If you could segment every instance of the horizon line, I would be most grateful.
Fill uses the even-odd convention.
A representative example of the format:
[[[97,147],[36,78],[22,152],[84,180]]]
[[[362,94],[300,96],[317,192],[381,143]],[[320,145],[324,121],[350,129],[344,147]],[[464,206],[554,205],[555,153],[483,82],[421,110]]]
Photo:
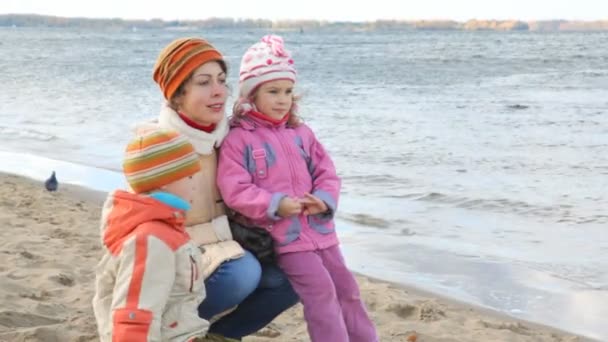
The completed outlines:
[[[416,21],[431,21],[435,22],[448,21],[460,23],[465,23],[471,21],[495,21],[506,22],[510,21],[531,22],[552,22],[556,21],[571,22],[585,22],[583,23],[608,21],[608,17],[603,19],[565,19],[561,18],[545,19],[523,19],[511,18],[507,19],[485,18],[470,18],[465,20],[446,18],[428,18],[406,19],[384,18],[361,20],[345,20],[313,19],[309,18],[303,19],[275,19],[255,17],[224,17],[216,16],[194,19],[183,19],[151,18],[106,17],[72,16],[65,16],[48,14],[30,13],[0,13],[0,16],[32,16],[47,17],[65,19],[78,19],[101,20],[114,20],[118,19],[126,21],[155,21],[170,22],[174,21],[185,22],[191,22],[217,19],[224,20],[228,19],[240,21],[241,20],[261,20],[273,22],[299,22],[306,21],[336,23],[369,23],[381,21],[407,22]]]

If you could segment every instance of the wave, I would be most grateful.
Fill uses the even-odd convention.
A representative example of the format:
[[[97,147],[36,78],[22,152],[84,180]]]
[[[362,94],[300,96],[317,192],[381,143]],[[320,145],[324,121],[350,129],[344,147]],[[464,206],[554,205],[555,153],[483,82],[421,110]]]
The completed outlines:
[[[378,228],[385,229],[389,228],[392,223],[382,218],[377,217],[370,215],[362,213],[357,214],[341,214],[340,217],[342,219],[354,223],[365,226]]]
[[[37,130],[21,128],[19,129],[8,127],[0,126],[0,135],[5,139],[22,139],[39,141],[44,142],[56,141],[58,137],[52,134],[42,132]]]
[[[408,194],[389,196],[393,198],[400,198],[449,205],[453,207],[471,210],[480,210],[494,212],[546,218],[552,218],[559,223],[588,224],[599,224],[608,223],[608,215],[604,214],[575,212],[576,208],[568,204],[542,205],[530,203],[525,201],[502,198],[475,198],[455,196],[437,192],[429,192],[427,193],[410,193]]]
[[[406,220],[400,219],[393,219],[389,220],[376,216],[365,213],[338,213],[339,219],[353,223],[357,225],[368,227],[376,228],[384,230],[388,229],[397,228],[399,229],[401,235],[408,236],[416,235],[416,233],[408,228],[404,227],[413,223]]]

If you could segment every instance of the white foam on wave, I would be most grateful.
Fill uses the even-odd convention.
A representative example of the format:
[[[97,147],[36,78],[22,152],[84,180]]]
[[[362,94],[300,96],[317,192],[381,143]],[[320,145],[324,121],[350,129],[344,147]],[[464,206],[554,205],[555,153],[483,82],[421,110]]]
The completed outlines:
[[[8,127],[4,127],[0,126],[0,134],[4,137],[22,140],[22,139],[29,140],[43,141],[46,142],[54,140],[57,138],[55,135],[50,134],[30,129],[26,129],[20,128],[19,129]]]

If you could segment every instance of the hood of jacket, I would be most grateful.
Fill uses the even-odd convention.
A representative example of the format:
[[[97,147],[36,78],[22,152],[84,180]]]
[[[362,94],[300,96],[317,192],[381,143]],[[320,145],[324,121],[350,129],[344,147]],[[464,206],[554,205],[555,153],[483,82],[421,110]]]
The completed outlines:
[[[123,240],[127,237],[139,226],[144,223],[152,221],[161,221],[177,231],[184,231],[185,213],[183,210],[177,209],[158,200],[146,195],[136,194],[121,190],[117,190],[109,195],[104,205],[102,213],[101,228],[100,226],[102,242],[106,247],[112,251],[119,249]]]

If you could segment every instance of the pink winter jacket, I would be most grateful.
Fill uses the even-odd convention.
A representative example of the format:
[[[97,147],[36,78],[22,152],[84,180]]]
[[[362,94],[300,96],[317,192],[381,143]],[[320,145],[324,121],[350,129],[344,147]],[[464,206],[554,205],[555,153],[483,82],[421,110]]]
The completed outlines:
[[[291,252],[323,249],[339,244],[334,228],[333,218],[337,208],[340,189],[340,180],[336,173],[333,162],[310,128],[303,124],[293,128],[283,124],[276,126],[254,117],[247,116],[232,124],[231,130],[221,145],[217,181],[224,202],[230,208],[245,217],[250,225],[263,228],[269,231],[274,240],[275,248],[278,254]],[[276,215],[280,199],[286,196],[301,198],[308,192],[316,196],[327,204],[329,211],[322,214],[307,216],[302,214],[287,218],[282,218]]]

